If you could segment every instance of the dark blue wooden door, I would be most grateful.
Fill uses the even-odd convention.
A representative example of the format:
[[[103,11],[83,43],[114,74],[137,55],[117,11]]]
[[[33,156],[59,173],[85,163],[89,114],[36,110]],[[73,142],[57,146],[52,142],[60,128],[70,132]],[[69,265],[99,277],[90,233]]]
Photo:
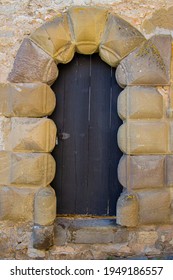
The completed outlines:
[[[115,70],[103,62],[97,54],[90,56],[76,54],[73,60],[66,65],[58,65],[60,72],[57,80],[52,87],[56,95],[57,102],[56,109],[52,116],[58,128],[58,135],[59,141],[52,154],[56,160],[57,166],[56,176],[52,184],[57,194],[57,213],[62,214],[114,215],[115,215],[116,203],[122,188],[117,178],[117,165],[122,154],[117,145],[117,130],[122,123],[117,114],[117,97],[121,90],[115,79]]]

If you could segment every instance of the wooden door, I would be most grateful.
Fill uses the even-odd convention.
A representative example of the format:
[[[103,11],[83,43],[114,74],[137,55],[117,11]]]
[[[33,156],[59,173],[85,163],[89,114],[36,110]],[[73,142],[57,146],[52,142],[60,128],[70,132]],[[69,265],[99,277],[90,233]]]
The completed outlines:
[[[58,65],[60,72],[57,80],[52,87],[56,95],[57,105],[52,117],[58,128],[58,144],[55,148],[52,154],[56,160],[57,168],[56,175],[52,185],[56,192],[57,196],[57,213],[62,214],[114,215],[115,215],[116,203],[122,188],[117,178],[117,165],[122,154],[117,145],[117,130],[122,123],[117,114],[117,97],[121,90],[115,79],[115,69],[113,69],[101,60],[97,53],[91,56],[76,54],[73,60],[66,65]]]

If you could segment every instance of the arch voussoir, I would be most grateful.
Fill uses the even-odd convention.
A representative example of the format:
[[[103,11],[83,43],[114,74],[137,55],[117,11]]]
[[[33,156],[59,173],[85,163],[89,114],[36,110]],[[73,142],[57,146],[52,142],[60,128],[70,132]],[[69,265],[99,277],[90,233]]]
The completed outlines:
[[[8,81],[14,83],[26,83],[41,82],[49,84],[47,85],[51,84],[57,79],[58,75],[58,71],[57,66],[53,59],[44,51],[40,48],[28,38],[25,38],[20,47],[16,56],[14,63],[13,68],[8,77]]]
[[[71,28],[67,13],[62,14],[58,15],[50,21],[44,24],[31,34],[30,39],[36,44],[53,58],[56,63],[67,63],[72,60],[73,57],[75,52],[75,45],[72,32],[71,33]]]
[[[145,37],[134,27],[129,23],[122,18],[115,14],[110,13],[108,17],[104,31],[99,48],[99,53],[101,58],[108,64],[113,67],[116,67],[122,59],[130,53],[143,42],[146,41]]]
[[[73,35],[75,44],[75,48],[77,52],[83,54],[88,54],[86,55],[92,54],[96,52],[98,52],[98,50],[101,40],[102,33],[104,32],[105,26],[107,19],[108,14],[108,10],[104,8],[98,7],[72,7],[67,12],[69,16]]]
[[[121,61],[116,71],[116,78],[119,83],[123,87],[127,85],[149,85],[153,86],[164,85],[169,85],[170,81],[170,63],[171,57],[171,36],[167,35],[157,35],[148,40],[144,42],[137,48]]]

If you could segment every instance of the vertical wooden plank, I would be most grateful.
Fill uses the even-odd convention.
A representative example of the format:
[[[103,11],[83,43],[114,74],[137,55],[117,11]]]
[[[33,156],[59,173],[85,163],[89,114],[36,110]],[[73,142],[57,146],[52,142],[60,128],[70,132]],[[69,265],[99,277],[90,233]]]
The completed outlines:
[[[110,96],[110,72],[111,68],[101,60],[97,55],[93,55],[91,62],[91,95],[90,112],[89,135],[89,155],[88,178],[89,213],[97,215],[106,215],[108,210],[108,189],[109,171],[108,167],[109,161],[109,128],[110,104],[109,100]]]
[[[90,71],[90,58],[87,56],[78,54],[78,84],[76,89],[77,97],[75,100],[74,112],[75,116],[75,126],[74,130],[75,144],[75,177],[76,181],[75,194],[75,214],[86,214],[88,205],[87,197],[88,189],[88,109],[89,103]]]
[[[57,100],[57,104],[56,109],[52,116],[58,127],[60,136],[59,143],[54,150],[53,153],[57,163],[57,170],[55,179],[51,185],[56,189],[58,204],[58,213],[65,214],[81,214],[104,215],[115,215],[115,211],[116,201],[121,190],[121,186],[117,178],[117,170],[118,162],[122,154],[117,145],[117,131],[122,121],[118,118],[117,111],[117,99],[120,89],[115,80],[114,71],[95,54],[90,57],[76,54],[74,60],[67,65],[59,65],[60,73],[59,77],[52,88],[56,92]]]
[[[119,148],[117,142],[117,135],[118,129],[122,123],[122,121],[119,117],[117,111],[117,102],[118,96],[119,94],[122,90],[117,83],[115,77],[115,70],[113,67],[111,70],[111,84],[110,105],[110,142],[109,146],[110,152],[110,156],[109,177],[109,182],[108,186],[109,192],[109,215],[111,216],[116,214],[116,204],[120,194],[122,190],[122,187],[118,180],[117,170],[119,161],[122,155],[122,153]]]
[[[77,64],[78,66],[78,62],[75,58],[75,60],[67,65],[62,65],[59,73],[64,72],[64,106],[63,125],[60,129],[59,142],[62,142],[63,149],[62,162],[61,161],[62,167],[61,194],[61,206],[57,209],[58,213],[73,213],[75,210],[75,162],[74,151],[75,147],[74,132],[74,115],[73,113],[74,109],[75,91],[75,87],[77,83],[78,75]],[[56,200],[59,200],[58,196]],[[58,173],[58,168],[57,171]]]
[[[58,133],[59,135],[64,129],[64,101],[65,81],[66,83],[65,77],[65,73],[63,70],[63,65],[59,65],[60,73],[58,78],[52,86],[52,89],[56,95],[56,107],[51,117],[57,125]],[[58,138],[58,142],[54,149],[52,153],[53,156],[56,161],[56,172],[55,177],[52,183],[51,184],[55,190],[57,198],[57,213],[59,213],[59,211],[62,207],[63,203],[62,198],[62,192],[63,188],[62,184],[63,168],[63,142],[59,139]]]
[[[89,59],[85,56],[81,56],[79,60],[77,53],[72,62],[67,65],[61,65],[60,75],[53,89],[60,92],[57,92],[57,112],[53,117],[59,128],[60,137],[58,146],[53,153],[56,159],[61,158],[57,163],[57,173],[53,184],[57,190],[58,209],[58,213],[83,213],[86,211],[87,203],[86,199],[87,185],[87,163],[88,158],[87,154],[88,144],[88,102],[89,80]],[[58,107],[62,105],[64,106],[63,111]],[[62,93],[61,88],[63,88]]]

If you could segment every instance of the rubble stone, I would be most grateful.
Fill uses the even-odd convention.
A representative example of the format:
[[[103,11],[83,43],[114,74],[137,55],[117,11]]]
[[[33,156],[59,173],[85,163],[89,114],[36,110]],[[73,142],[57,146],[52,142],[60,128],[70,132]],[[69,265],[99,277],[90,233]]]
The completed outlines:
[[[156,29],[160,28],[169,30],[173,30],[173,19],[172,21],[173,13],[173,7],[171,6],[168,8],[162,7],[161,9],[157,9],[149,16],[145,19],[142,25],[143,30],[148,34],[153,32]],[[167,2],[169,2],[168,0]]]
[[[33,246],[35,249],[42,250],[48,250],[53,244],[54,230],[54,226],[52,225],[46,226],[34,225],[33,230]]]

